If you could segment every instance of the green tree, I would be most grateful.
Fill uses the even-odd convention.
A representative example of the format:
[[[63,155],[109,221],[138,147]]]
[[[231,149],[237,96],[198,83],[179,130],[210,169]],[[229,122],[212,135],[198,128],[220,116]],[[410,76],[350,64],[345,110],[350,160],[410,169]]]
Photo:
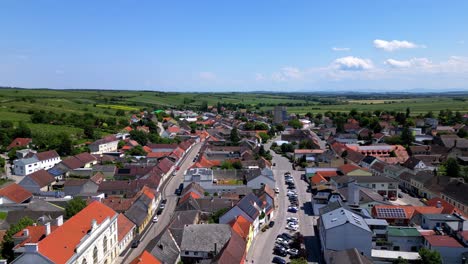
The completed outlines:
[[[408,106],[406,109],[406,118],[409,118],[411,113],[410,109]]]
[[[454,177],[458,177],[460,174],[461,169],[456,159],[454,158],[448,158],[444,164],[446,173],[447,176]]]
[[[207,111],[208,109],[208,105],[207,101],[203,101],[201,104],[200,109],[202,111]]]
[[[6,259],[9,261],[7,262],[12,262],[14,258],[14,254],[13,249],[14,246],[13,235],[19,232],[28,226],[30,226],[34,224],[33,220],[27,217],[23,217],[17,222],[19,223],[12,224],[4,236],[1,248],[1,252],[2,258]]]
[[[419,251],[420,258],[419,262],[422,264],[440,264],[442,263],[442,259],[440,253],[436,251],[432,251],[428,249],[424,248],[421,248]]]
[[[146,152],[141,145],[137,145],[139,146],[136,146],[131,149],[127,152],[128,155],[137,156],[146,156],[147,154]]]
[[[260,137],[262,141],[262,143],[263,143],[267,142],[270,138],[270,137],[267,133],[263,132],[261,132],[257,134],[260,136]]]
[[[296,129],[302,128],[302,123],[297,119],[291,119],[288,123],[288,125]]]
[[[57,136],[58,140],[59,143],[57,147],[57,151],[60,156],[64,156],[71,155],[73,151],[73,145],[72,141],[67,133],[62,133]]]
[[[293,264],[306,264],[308,263],[306,259],[304,258],[298,258],[296,259],[290,259],[292,260],[288,263]]]
[[[209,218],[208,222],[211,223],[219,223],[219,218],[225,214],[225,213],[230,210],[227,208],[223,208],[213,213]],[[215,196],[217,195],[212,195]]]
[[[412,132],[409,128],[408,126],[405,126],[402,131],[400,138],[403,144],[407,146],[411,145],[411,144],[414,140],[414,136]]]
[[[232,163],[230,162],[225,160],[225,162],[224,160],[221,164],[221,169],[232,169],[234,168]]]
[[[94,131],[94,127],[93,127],[89,125],[88,125],[84,127],[84,131],[83,131],[86,138],[91,139],[95,139],[94,136],[95,136]]]
[[[66,216],[68,219],[70,218],[79,212],[86,207],[86,201],[79,197],[76,197],[69,201],[65,208],[65,212]]]
[[[242,163],[238,160],[237,160],[233,162],[232,165],[234,169],[242,169]]]
[[[130,131],[130,137],[134,140],[138,142],[139,144],[143,146],[147,144],[148,138],[147,134],[145,132],[137,130],[134,130]]]
[[[231,130],[230,135],[230,141],[235,145],[237,145],[238,144],[240,140],[240,136],[237,128],[235,127]]]
[[[284,131],[285,128],[283,124],[276,124],[275,126],[277,131]]]
[[[25,122],[21,121],[20,121],[18,126],[14,131],[13,136],[14,134],[14,138],[19,138],[17,137],[26,138],[30,138],[32,134],[31,131],[31,129],[27,126]]]

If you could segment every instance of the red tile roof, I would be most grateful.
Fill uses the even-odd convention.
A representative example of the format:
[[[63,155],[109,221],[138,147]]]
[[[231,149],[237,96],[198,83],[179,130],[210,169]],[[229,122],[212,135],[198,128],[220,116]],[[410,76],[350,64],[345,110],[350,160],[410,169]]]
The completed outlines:
[[[134,226],[135,228],[135,224],[128,219],[124,214],[120,213],[118,216],[117,220],[118,232],[118,241],[121,242],[124,237],[131,231]]]
[[[41,161],[47,160],[49,159],[58,158],[60,157],[56,151],[54,150],[49,150],[51,151],[40,152],[35,154],[37,158]]]
[[[42,169],[42,170],[37,171],[25,177],[28,177],[38,184],[39,187],[41,188],[46,186],[50,184],[55,181],[55,179],[51,174],[46,171]]]
[[[239,215],[229,223],[233,230],[245,240],[247,240],[247,239],[249,235],[251,223],[241,215]]]
[[[115,211],[118,212],[124,212],[128,210],[134,202],[135,202],[136,198],[131,198],[111,197],[107,197],[109,198],[101,199],[102,203],[111,208]]]
[[[461,214],[466,217],[468,217],[466,214],[455,207],[449,203],[444,200],[440,198],[436,197],[431,199],[426,202],[426,205],[435,207],[437,206],[437,202],[440,202],[442,209],[443,207],[442,214],[450,214],[457,213]]]
[[[444,247],[459,248],[463,248],[463,244],[462,246],[457,240],[452,237],[443,235],[425,235],[424,237],[432,247]]]
[[[75,254],[75,250],[81,241],[88,233],[91,228],[93,220],[96,220],[98,225],[102,223],[105,219],[110,218],[117,217],[117,213],[110,208],[97,201],[94,201],[74,216],[67,221],[48,236],[39,242],[38,248],[40,253],[55,263],[65,263]]]
[[[105,177],[102,172],[98,172],[95,174],[91,177],[90,176],[90,180],[99,185],[104,179]]]
[[[61,161],[61,163],[70,169],[76,169],[84,166],[85,164],[80,160],[73,156],[71,156]]]
[[[152,254],[148,253],[146,250],[142,252],[142,254],[135,258],[130,264],[160,264],[163,263],[156,258]]]
[[[185,151],[192,145],[192,142],[190,140],[186,140],[186,141],[181,142],[179,145],[180,148]]]
[[[180,132],[180,128],[176,126],[173,126],[169,127],[166,131],[169,133],[178,133]]]
[[[168,156],[172,153],[169,152],[152,152],[148,153],[147,157],[150,158],[160,158]]]
[[[167,158],[163,158],[158,164],[157,166],[161,171],[165,173],[169,172],[169,171],[174,164],[171,160]]]
[[[24,246],[27,243],[37,243],[46,237],[46,227],[41,225],[42,226],[29,226],[23,229],[17,233],[13,235],[13,238],[24,238],[23,233],[26,228],[29,232],[29,236],[15,246],[14,245],[14,249],[17,249]],[[51,226],[51,232],[52,232],[58,228],[58,226]]]
[[[360,170],[369,171],[366,169],[353,164],[345,164],[339,167],[339,168],[342,172],[342,173],[346,175],[347,174],[353,171],[358,170]]]
[[[89,153],[88,152],[85,152],[75,155],[75,159],[76,158],[81,161],[81,162],[86,163],[96,162],[97,160],[96,158]]]
[[[311,179],[311,183],[314,185],[315,185],[328,182],[320,173],[316,173]]]
[[[13,140],[6,149],[8,151],[12,149],[12,148],[19,147],[27,147],[32,141],[32,139],[30,138],[17,138]]]
[[[13,202],[17,203],[21,203],[27,200],[32,197],[32,193],[25,189],[21,186],[15,183],[13,183],[0,189],[0,197],[5,197],[12,201]]]

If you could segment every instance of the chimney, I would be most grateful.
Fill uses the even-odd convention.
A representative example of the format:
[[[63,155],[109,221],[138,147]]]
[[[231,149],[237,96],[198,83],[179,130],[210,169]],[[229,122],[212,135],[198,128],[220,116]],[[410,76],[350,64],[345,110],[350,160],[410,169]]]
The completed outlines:
[[[92,219],[91,224],[91,230],[95,230],[93,229],[97,228],[97,221],[94,219]]]
[[[353,182],[348,183],[348,204],[350,205],[354,205],[358,206],[359,205],[360,197],[360,189],[355,180],[351,181]]]
[[[23,229],[23,237],[29,237],[29,229]]]
[[[33,253],[38,252],[38,243],[27,243],[24,245],[25,251],[26,252]]]
[[[51,231],[51,226],[50,222],[49,222],[45,224],[45,234],[46,236],[50,235]]]
[[[63,215],[61,215],[57,217],[56,220],[56,226],[62,226],[63,224]]]
[[[441,208],[442,206],[441,202],[442,201],[438,200],[436,206],[437,208]]]

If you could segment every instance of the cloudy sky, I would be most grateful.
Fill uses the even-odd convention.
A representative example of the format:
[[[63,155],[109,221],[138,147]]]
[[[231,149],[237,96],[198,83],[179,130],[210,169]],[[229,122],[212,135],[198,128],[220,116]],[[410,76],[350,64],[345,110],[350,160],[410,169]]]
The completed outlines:
[[[0,2],[0,85],[36,88],[139,89],[166,91],[334,91],[342,90],[363,91],[419,91],[468,90],[468,1],[374,1],[207,1],[61,1],[35,1],[7,0]]]

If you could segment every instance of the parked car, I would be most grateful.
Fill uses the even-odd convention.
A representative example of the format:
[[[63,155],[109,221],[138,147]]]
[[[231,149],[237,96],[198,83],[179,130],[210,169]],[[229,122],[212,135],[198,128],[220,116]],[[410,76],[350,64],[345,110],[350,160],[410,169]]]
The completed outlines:
[[[295,226],[288,226],[290,225],[286,226],[286,229],[289,230],[293,231],[297,231],[299,227],[297,225]]]
[[[140,240],[138,239],[136,239],[132,242],[131,247],[132,248],[137,248],[140,243]]]
[[[175,193],[176,195],[180,195],[182,193],[184,186],[184,185],[182,182],[176,190]]]
[[[281,264],[286,264],[286,261],[283,259],[279,257],[275,256],[272,261],[272,263]]]
[[[398,194],[398,198],[403,198],[403,194],[399,193]]]
[[[275,187],[277,188],[274,188],[274,191],[277,195],[279,192],[279,188]]]
[[[289,217],[286,219],[289,223],[289,221],[298,221],[298,218],[296,217]]]
[[[288,248],[290,249],[287,249],[288,254],[292,256],[297,256],[299,252],[298,249],[292,248]]]
[[[274,221],[270,221],[269,224],[269,226],[270,228],[274,226],[275,222]]]
[[[297,213],[298,210],[296,206],[291,206],[289,207],[288,208],[288,212],[295,213]]]
[[[274,250],[274,254],[279,256],[283,256],[283,257],[287,256],[287,251],[283,248],[277,248],[275,249]]]
[[[153,223],[157,223],[158,221],[158,217],[156,216],[154,217],[153,217],[152,221]]]
[[[292,237],[291,235],[287,233],[283,233],[278,236],[282,237],[283,239],[292,240],[293,239],[293,235]]]

